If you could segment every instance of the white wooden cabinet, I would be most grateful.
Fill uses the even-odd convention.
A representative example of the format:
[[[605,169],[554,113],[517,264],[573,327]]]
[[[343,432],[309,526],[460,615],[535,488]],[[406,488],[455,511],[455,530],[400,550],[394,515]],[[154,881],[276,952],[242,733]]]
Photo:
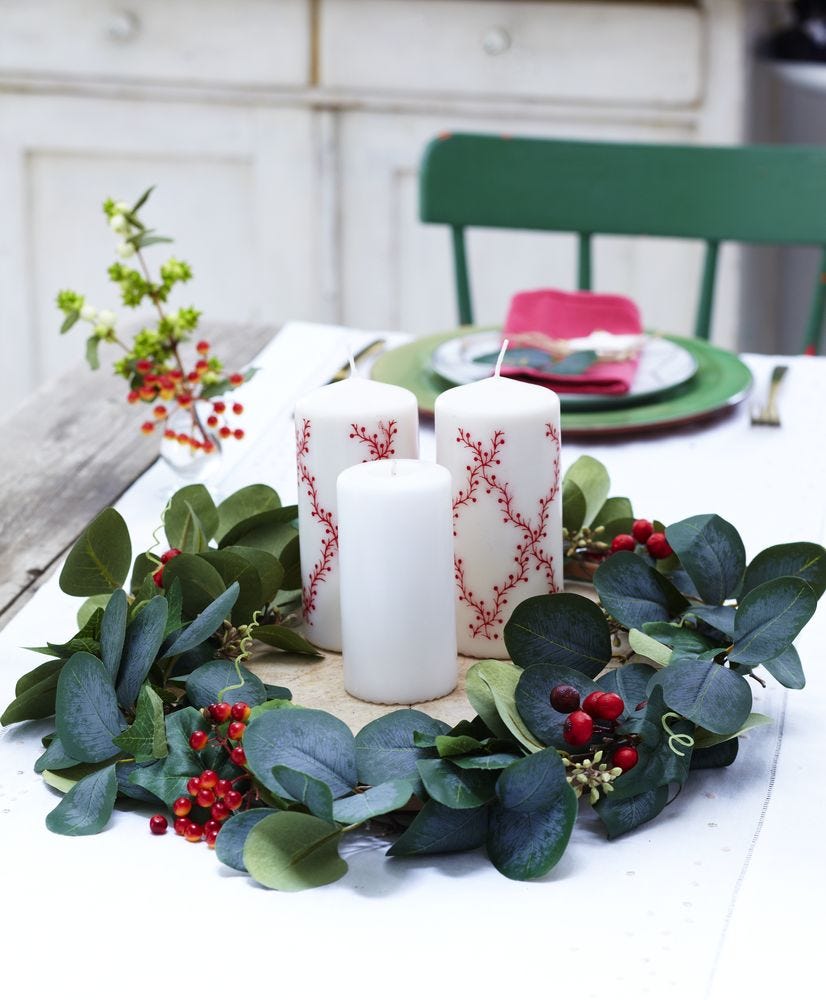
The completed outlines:
[[[447,233],[417,220],[417,165],[426,141],[444,129],[629,140],[735,142],[741,138],[747,77],[747,0],[705,0],[698,4],[427,0],[0,0],[0,345],[17,376],[7,388],[13,399],[82,355],[82,333],[60,339],[53,296],[63,286],[85,290],[96,305],[118,305],[104,274],[114,245],[98,207],[105,196],[127,200],[156,183],[145,217],[177,240],[173,251],[192,262],[197,277],[179,294],[212,319],[278,321],[293,317],[423,333],[454,325],[455,307]],[[648,324],[676,331],[690,331],[700,264],[696,246],[603,239],[596,242],[595,286],[634,295]],[[471,235],[470,249],[477,318],[495,323],[515,290],[546,284],[573,286],[573,243],[569,237],[478,232]],[[736,258],[729,254],[717,313],[730,343],[736,333]]]

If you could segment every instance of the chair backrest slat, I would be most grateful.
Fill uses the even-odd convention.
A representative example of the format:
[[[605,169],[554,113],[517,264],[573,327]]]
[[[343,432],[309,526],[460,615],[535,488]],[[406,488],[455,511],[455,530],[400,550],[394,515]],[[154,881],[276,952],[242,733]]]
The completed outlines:
[[[468,226],[580,233],[578,253],[578,283],[581,288],[591,288],[591,234],[687,238],[705,240],[707,247],[695,330],[707,336],[710,321],[718,245],[725,241],[826,246],[826,147],[794,146],[743,146],[717,147],[587,142],[454,133],[434,140],[425,151],[420,178],[420,219],[453,227],[457,281],[463,322],[473,316],[462,232]],[[817,282],[806,340],[808,346],[817,343],[826,295],[822,282]]]

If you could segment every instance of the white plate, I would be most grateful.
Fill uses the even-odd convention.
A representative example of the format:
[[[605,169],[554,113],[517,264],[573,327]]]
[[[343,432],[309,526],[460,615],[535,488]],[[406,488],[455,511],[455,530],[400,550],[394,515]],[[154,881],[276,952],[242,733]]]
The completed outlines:
[[[634,380],[628,393],[612,396],[602,394],[558,393],[567,409],[586,409],[619,407],[638,403],[685,383],[696,373],[698,365],[694,356],[681,346],[654,334],[647,334]],[[474,361],[477,356],[496,353],[501,346],[501,331],[491,330],[456,337],[440,345],[431,356],[432,369],[441,377],[454,384],[464,384],[488,377],[492,374],[492,365]]]

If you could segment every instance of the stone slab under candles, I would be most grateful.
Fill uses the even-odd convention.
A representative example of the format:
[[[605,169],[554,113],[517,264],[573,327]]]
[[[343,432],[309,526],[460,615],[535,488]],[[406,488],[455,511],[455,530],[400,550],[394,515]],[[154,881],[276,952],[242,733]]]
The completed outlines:
[[[473,657],[507,658],[502,629],[515,606],[529,597],[562,590],[563,575],[560,465],[561,451],[559,398],[551,389],[498,375],[447,390],[437,398],[435,406],[437,461],[451,472],[453,487],[452,509],[455,539],[455,587],[459,652]]]
[[[302,572],[302,601],[307,638],[322,648],[337,651],[341,649],[336,481],[340,473],[350,466],[390,459],[412,459],[418,456],[418,412],[415,396],[406,389],[371,381],[354,374],[348,378],[313,390],[297,401],[295,413],[300,549]]]
[[[434,463],[409,460],[394,460],[350,467],[338,479],[340,581],[344,682],[347,693],[366,701],[385,704],[409,704],[437,699],[450,693],[457,685],[457,661],[453,565],[451,478],[446,469]]]

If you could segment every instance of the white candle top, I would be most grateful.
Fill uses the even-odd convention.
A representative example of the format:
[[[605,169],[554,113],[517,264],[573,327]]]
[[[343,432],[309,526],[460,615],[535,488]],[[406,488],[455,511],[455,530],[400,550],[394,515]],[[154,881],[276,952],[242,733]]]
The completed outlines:
[[[387,410],[392,410],[400,406],[416,406],[415,396],[408,390],[397,386],[374,381],[355,374],[337,382],[322,386],[306,394],[297,401],[296,407],[305,413],[311,408],[314,416],[328,416],[350,421],[355,411],[361,420],[374,411],[381,415]]]
[[[462,417],[473,416],[488,416],[500,419],[513,415],[523,415],[529,411],[544,412],[558,397],[552,390],[546,387],[502,376],[493,376],[485,379],[448,389],[437,398],[436,406],[445,417],[453,413],[460,413]]]
[[[435,463],[412,459],[391,459],[383,462],[375,462],[354,466],[343,471],[338,478],[339,489],[356,486],[375,495],[390,495],[396,492],[403,492],[407,497],[413,493],[432,493],[434,489],[441,487],[450,490],[451,478],[447,469]]]

